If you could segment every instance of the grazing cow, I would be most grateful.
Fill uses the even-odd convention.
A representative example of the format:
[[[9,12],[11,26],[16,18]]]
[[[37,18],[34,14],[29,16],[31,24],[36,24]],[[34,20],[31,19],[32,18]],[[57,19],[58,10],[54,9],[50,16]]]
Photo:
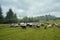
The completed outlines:
[[[20,23],[20,26],[24,29],[26,29],[26,23]]]
[[[54,24],[59,28],[60,28],[60,24]]]
[[[55,23],[50,23],[46,26],[50,28],[55,26]]]
[[[35,27],[39,28],[41,26],[37,23],[27,23],[27,26],[31,27]]]
[[[27,26],[32,27],[33,25],[33,23],[27,23]]]
[[[44,23],[40,23],[40,26],[45,26],[45,24]]]
[[[27,26],[30,26],[30,23],[27,23]]]
[[[17,23],[13,23],[9,25],[11,26],[9,27],[15,27],[15,28],[19,26]]]
[[[40,28],[40,25],[36,23],[32,25],[36,27],[39,28]]]
[[[35,26],[38,28],[40,28],[40,25],[38,24]]]
[[[51,23],[52,26],[55,26],[55,23]]]
[[[46,26],[49,28],[54,27],[52,26],[54,25],[50,24]]]
[[[53,26],[50,24],[46,26],[49,28],[51,28]]]

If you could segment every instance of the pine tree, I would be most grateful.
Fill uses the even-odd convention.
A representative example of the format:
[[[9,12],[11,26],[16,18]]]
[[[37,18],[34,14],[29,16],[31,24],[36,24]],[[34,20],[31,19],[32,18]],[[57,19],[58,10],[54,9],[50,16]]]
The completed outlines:
[[[9,9],[9,11],[7,13],[6,19],[12,19],[13,17],[13,13],[12,9]]]
[[[17,18],[16,14],[13,14],[15,13],[11,10],[13,9],[9,9],[8,13],[7,11],[6,19],[8,23],[10,23],[15,22]]]
[[[2,9],[0,5],[0,23],[2,23],[4,19],[3,18],[3,14],[2,16],[3,12],[2,14]]]

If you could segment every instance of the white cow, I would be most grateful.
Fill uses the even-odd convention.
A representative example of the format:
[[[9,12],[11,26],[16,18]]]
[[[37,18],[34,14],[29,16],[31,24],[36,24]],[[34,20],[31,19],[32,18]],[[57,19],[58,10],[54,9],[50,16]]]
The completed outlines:
[[[10,27],[16,27],[20,26],[16,23],[12,23],[11,25],[10,23]]]
[[[56,26],[60,28],[60,24],[55,24]]]
[[[53,26],[50,24],[46,26],[49,27],[49,28]]]

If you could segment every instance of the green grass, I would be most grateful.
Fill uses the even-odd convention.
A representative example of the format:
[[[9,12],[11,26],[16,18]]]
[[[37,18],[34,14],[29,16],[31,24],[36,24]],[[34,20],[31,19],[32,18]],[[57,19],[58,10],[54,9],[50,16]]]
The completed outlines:
[[[22,29],[21,27],[15,28],[10,28],[8,24],[0,24],[0,40],[60,40],[60,28],[55,27],[51,28],[44,29],[43,27],[38,28],[40,29],[36,28],[32,28]]]

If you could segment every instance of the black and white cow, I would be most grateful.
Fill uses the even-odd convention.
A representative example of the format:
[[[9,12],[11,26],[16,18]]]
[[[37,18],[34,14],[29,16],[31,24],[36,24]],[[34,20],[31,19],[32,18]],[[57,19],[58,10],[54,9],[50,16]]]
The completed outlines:
[[[40,28],[40,24],[36,23],[34,23],[33,26],[37,28]]]
[[[26,25],[27,27],[26,23],[20,23],[20,26],[24,29],[26,29]]]
[[[40,24],[36,23],[27,23],[27,26],[31,27],[35,27],[39,28],[40,26]]]
[[[33,23],[27,23],[27,26],[32,27],[33,27]]]

